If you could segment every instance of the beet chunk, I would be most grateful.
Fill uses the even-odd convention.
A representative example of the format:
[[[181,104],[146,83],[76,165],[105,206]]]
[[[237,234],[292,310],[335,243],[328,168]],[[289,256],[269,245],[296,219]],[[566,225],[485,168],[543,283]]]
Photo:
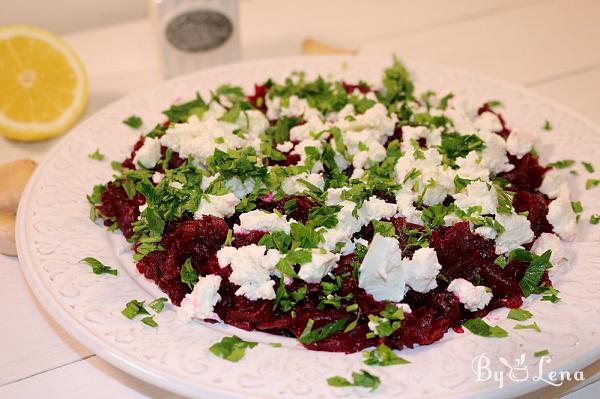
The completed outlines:
[[[548,207],[550,200],[540,193],[533,193],[525,191],[518,191],[513,198],[513,206],[517,213],[524,212],[528,212],[528,220],[530,221],[531,227],[536,237],[539,237],[543,232],[551,233],[553,230],[547,219]]]
[[[519,159],[513,156],[509,156],[509,162],[516,167],[511,171],[499,174],[499,176],[507,180],[518,190],[531,192],[540,187],[544,174],[551,168],[542,167],[538,162],[538,158],[529,153]]]
[[[133,234],[133,229],[132,225],[138,218],[140,214],[138,207],[146,202],[144,197],[138,192],[131,201],[123,188],[114,184],[113,182],[109,182],[106,189],[101,195],[101,204],[96,207],[102,215],[109,218],[116,218],[119,227],[128,240]],[[113,223],[109,220],[105,219],[104,223],[108,226]]]
[[[182,265],[187,259],[192,258],[192,265],[201,275],[207,267],[206,265],[223,244],[227,236],[228,227],[223,219],[211,216],[205,216],[200,220],[183,220],[172,223],[166,228],[160,244],[165,250],[151,252],[138,262],[137,267],[146,277],[155,281],[158,285],[169,297],[174,304],[178,305],[189,290],[188,286],[181,282],[180,270]],[[212,269],[216,260],[212,260]]]
[[[319,205],[315,201],[308,197],[302,196],[289,196],[277,201],[276,209],[283,214],[285,214],[285,203],[291,200],[295,200],[297,206],[291,212],[287,214],[288,218],[291,218],[299,222],[304,223],[308,222],[308,217],[310,209]]]

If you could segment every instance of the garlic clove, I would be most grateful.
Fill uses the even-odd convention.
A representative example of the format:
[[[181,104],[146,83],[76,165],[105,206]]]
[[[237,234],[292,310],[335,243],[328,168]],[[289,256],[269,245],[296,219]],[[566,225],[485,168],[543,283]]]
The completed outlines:
[[[15,240],[15,224],[16,216],[14,212],[8,211],[0,211],[0,253],[2,254],[14,256],[17,255],[16,245]]]
[[[36,162],[32,160],[26,159],[24,160],[20,160],[0,165],[0,211],[11,211],[15,212],[18,206],[19,200],[28,180],[32,174],[36,167]]]

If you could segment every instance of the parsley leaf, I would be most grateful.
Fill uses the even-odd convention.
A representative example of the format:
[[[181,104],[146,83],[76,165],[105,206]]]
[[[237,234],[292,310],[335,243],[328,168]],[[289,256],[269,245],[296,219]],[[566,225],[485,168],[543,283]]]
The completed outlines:
[[[583,162],[581,162],[585,169],[590,173],[594,173],[594,167],[592,163],[581,161]]]
[[[88,158],[89,158],[93,160],[101,161],[105,159],[105,155],[101,153],[100,153],[99,149],[97,149],[92,153],[88,154]]]
[[[541,357],[549,355],[549,351],[546,349],[539,351],[534,353],[534,357]]]
[[[396,355],[392,349],[383,344],[379,344],[374,350],[363,352],[364,360],[365,365],[373,365],[386,366],[402,364],[406,364],[410,363],[410,362]]]
[[[125,308],[121,311],[124,316],[130,319],[136,318],[134,317],[141,314],[149,314],[147,310],[145,309],[144,305],[144,301],[139,301],[134,299],[127,303]]]
[[[181,267],[180,274],[181,281],[186,284],[187,284],[190,289],[193,289],[194,285],[199,281],[198,273],[193,267],[191,262],[191,258],[188,258]]]
[[[258,342],[245,341],[235,335],[230,337],[224,337],[218,342],[209,347],[211,353],[226,360],[233,362],[237,362],[245,356],[246,349],[251,349],[257,346]]]
[[[85,263],[92,267],[92,269],[93,273],[98,275],[102,274],[106,274],[117,275],[118,271],[115,269],[110,268],[109,266],[105,266],[103,263],[92,257],[87,257],[83,259],[79,262]]]
[[[518,324],[514,326],[514,329],[520,330],[521,329],[532,329],[538,332],[541,332],[541,330],[535,321],[534,323],[533,323],[526,325],[522,324]]]
[[[162,298],[158,298],[151,302],[148,306],[159,314],[164,308],[165,304],[168,300],[167,298],[161,297]]]
[[[198,92],[195,99],[184,103],[172,105],[169,109],[163,112],[168,118],[170,122],[177,123],[186,122],[191,115],[194,114],[201,116],[202,113],[207,109],[207,105],[202,98]]]
[[[549,120],[545,120],[543,127],[544,130],[549,131],[553,130],[553,126]]]
[[[532,293],[538,285],[541,277],[546,269],[553,267],[550,262],[551,250],[548,250],[541,255],[531,254],[532,258],[528,265],[524,275],[519,283],[525,297],[528,297]]]
[[[522,309],[511,309],[508,314],[506,318],[519,321],[524,321],[530,319],[533,315],[532,313],[526,310]]]
[[[582,203],[579,201],[572,201],[571,204],[573,211],[577,214],[578,214],[582,213],[584,209],[583,208]]]
[[[474,334],[484,337],[495,337],[502,338],[508,336],[508,332],[499,326],[491,326],[486,323],[483,319],[479,318],[474,318],[464,322],[463,325],[465,327]]]
[[[373,391],[379,387],[381,383],[380,378],[362,369],[359,374],[358,372],[352,372],[352,383],[343,377],[339,376],[331,377],[327,379],[327,383],[331,386],[338,387],[348,387],[353,386],[371,388],[371,391]]]
[[[133,115],[122,121],[125,125],[126,125],[134,129],[136,129],[140,128],[142,124],[142,120],[139,116]]]
[[[600,184],[600,179],[588,179],[585,184],[586,190],[592,189]]]
[[[320,328],[313,330],[314,321],[313,319],[309,319],[303,331],[298,339],[302,344],[308,345],[318,341],[320,341],[339,331],[343,330],[348,320],[347,316],[332,323],[326,325]]]
[[[386,237],[395,237],[396,235],[396,231],[394,226],[393,223],[385,221],[373,220],[372,219],[372,223],[374,230],[374,232]]]
[[[575,164],[575,161],[573,160],[560,160],[555,162],[554,162],[547,165],[549,167],[551,167],[559,169],[563,169],[568,168]]]
[[[462,135],[458,133],[447,133],[442,135],[442,141],[438,151],[452,164],[456,158],[467,156],[470,151],[480,151],[485,148],[485,144],[482,139],[475,135]]]
[[[590,216],[589,224],[598,225],[596,224],[600,223],[600,215],[598,214],[594,214]]]
[[[154,320],[154,316],[147,316],[141,319],[142,323],[143,323],[151,327],[158,327],[158,323]]]

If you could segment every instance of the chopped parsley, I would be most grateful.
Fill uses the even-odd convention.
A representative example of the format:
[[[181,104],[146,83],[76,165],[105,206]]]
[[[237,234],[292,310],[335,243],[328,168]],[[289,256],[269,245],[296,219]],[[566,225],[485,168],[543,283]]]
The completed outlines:
[[[364,360],[363,362],[367,365],[389,366],[392,365],[406,364],[410,363],[410,362],[396,355],[393,350],[388,347],[384,344],[380,344],[374,349],[370,351],[363,352]]]
[[[596,224],[600,223],[600,215],[596,214],[594,214],[590,216],[589,224],[598,225]]]
[[[92,272],[99,275],[102,274],[106,274],[117,275],[118,271],[117,270],[103,264],[103,263],[92,257],[86,257],[79,262],[84,263],[92,267]]]
[[[125,307],[121,312],[124,316],[130,319],[134,319],[137,315],[146,314],[150,313],[145,309],[144,305],[144,301],[139,301],[134,299],[128,302]]]
[[[163,297],[155,299],[151,302],[148,306],[156,312],[159,313],[163,310],[165,305],[168,301],[168,299]]]
[[[142,317],[141,322],[151,327],[158,327],[158,323],[154,320],[154,316],[147,316],[143,318]]]
[[[593,164],[588,162],[583,161],[581,162],[585,169],[590,173],[594,173],[594,168]]]
[[[105,159],[105,155],[101,153],[100,153],[99,149],[97,149],[92,153],[88,154],[88,158],[89,158],[93,160],[101,161]]]
[[[364,370],[360,370],[360,372],[352,372],[352,381],[350,381],[345,378],[340,376],[336,376],[328,378],[327,382],[330,386],[337,387],[361,387],[370,388],[372,392],[379,387],[381,383],[380,378]]]
[[[600,179],[587,179],[585,185],[586,190],[592,189],[600,184]]]
[[[314,319],[309,319],[303,331],[298,339],[302,344],[308,345],[318,341],[320,341],[339,331],[343,330],[348,320],[347,316],[332,323],[326,325],[320,328],[313,330],[314,323]]]
[[[495,337],[499,338],[508,337],[508,332],[499,326],[491,326],[486,323],[483,319],[479,318],[476,318],[465,321],[462,325],[474,334],[484,337]]]
[[[534,353],[534,357],[540,357],[547,356],[551,353],[546,349],[545,349]]]
[[[526,310],[522,309],[511,309],[508,314],[506,318],[519,321],[524,321],[530,319],[533,315],[532,313]]]
[[[549,120],[545,120],[543,127],[543,130],[548,131],[549,131],[553,130],[553,126]]]
[[[541,330],[535,321],[533,323],[526,325],[522,324],[518,324],[514,326],[514,329],[520,330],[523,329],[530,329],[534,330],[538,332],[541,332]]]
[[[525,297],[527,297],[535,291],[545,270],[550,268],[553,266],[550,262],[551,250],[548,250],[539,256],[525,250],[516,249],[516,250],[511,251],[510,256],[511,258],[523,261],[529,262],[526,270],[519,284]]]
[[[210,352],[219,357],[232,362],[237,362],[244,357],[247,349],[251,349],[257,346],[258,342],[245,341],[235,335],[228,337],[224,337],[218,342],[209,347]]]
[[[180,272],[181,280],[183,283],[187,284],[190,289],[193,289],[194,285],[199,281],[198,273],[192,265],[192,258],[188,258],[184,263],[181,268]]]
[[[384,221],[374,220],[373,219],[372,223],[374,230],[374,232],[386,237],[395,237],[396,235],[396,231],[394,226],[393,223]]]
[[[139,116],[133,115],[123,120],[124,124],[134,129],[136,129],[140,128],[143,122],[141,118]]]
[[[575,164],[575,160],[560,160],[555,162],[554,162],[547,165],[548,167],[552,167],[558,169],[565,169],[570,167],[574,165]]]

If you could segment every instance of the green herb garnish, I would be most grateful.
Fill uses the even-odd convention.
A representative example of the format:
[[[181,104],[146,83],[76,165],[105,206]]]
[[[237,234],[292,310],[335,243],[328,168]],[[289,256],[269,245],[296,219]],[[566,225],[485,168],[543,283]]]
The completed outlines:
[[[92,257],[86,257],[79,262],[85,263],[92,267],[93,274],[106,274],[117,275],[118,271],[117,270],[103,264],[103,263]]]

